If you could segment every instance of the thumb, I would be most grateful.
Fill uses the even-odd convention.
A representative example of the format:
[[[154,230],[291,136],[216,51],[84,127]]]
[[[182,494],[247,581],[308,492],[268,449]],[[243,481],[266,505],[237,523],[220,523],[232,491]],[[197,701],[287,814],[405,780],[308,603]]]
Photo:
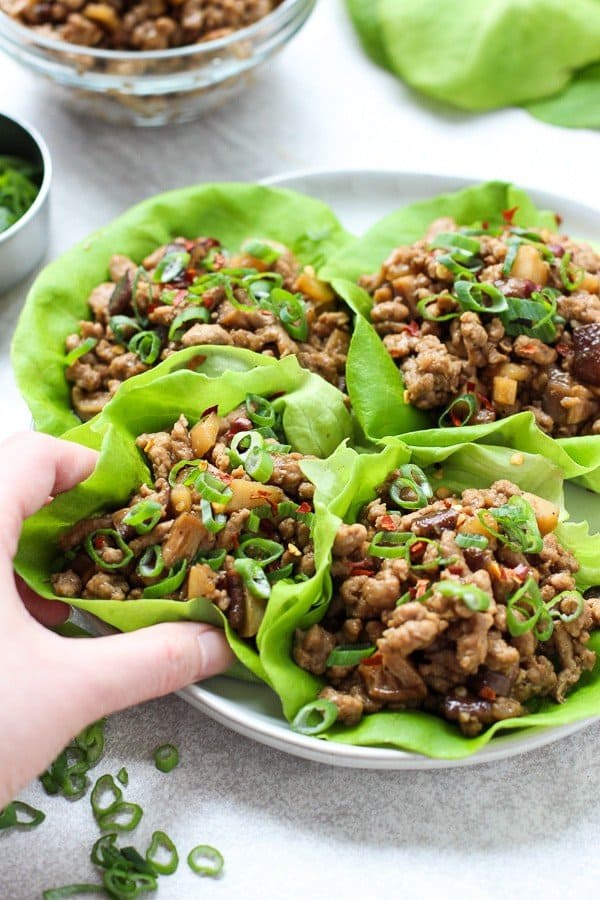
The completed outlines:
[[[70,640],[66,663],[70,671],[70,691],[73,702],[71,709],[80,721],[74,724],[79,728],[95,719],[138,703],[176,691],[192,683],[225,671],[236,660],[222,631],[205,624],[186,622],[158,624],[135,632],[87,640]]]

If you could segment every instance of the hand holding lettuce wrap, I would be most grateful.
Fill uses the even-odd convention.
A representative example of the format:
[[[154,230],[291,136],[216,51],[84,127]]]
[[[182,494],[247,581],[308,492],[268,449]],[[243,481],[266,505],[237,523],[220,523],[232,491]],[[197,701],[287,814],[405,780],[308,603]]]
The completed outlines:
[[[23,517],[33,513],[52,495],[71,489],[79,480],[88,476],[96,461],[96,454],[84,447],[38,434],[19,435],[4,443],[0,449],[3,470],[11,472],[11,479],[4,479],[0,491],[6,515],[0,539],[0,574],[3,585],[3,600],[0,611],[0,639],[4,664],[12,676],[0,686],[2,731],[11,738],[3,741],[0,750],[0,809],[31,779],[43,769],[72,737],[85,726],[112,711],[178,689],[193,681],[218,673],[231,664],[232,655],[221,633],[206,625],[191,623],[164,624],[132,634],[107,637],[91,642],[61,637],[37,623],[55,627],[64,621],[69,609],[62,604],[40,599],[20,581],[14,586],[11,565]]]

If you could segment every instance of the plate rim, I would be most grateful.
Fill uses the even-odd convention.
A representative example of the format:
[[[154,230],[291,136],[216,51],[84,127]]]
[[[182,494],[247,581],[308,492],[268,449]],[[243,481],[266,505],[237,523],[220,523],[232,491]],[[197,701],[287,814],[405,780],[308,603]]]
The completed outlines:
[[[433,770],[486,764],[531,751],[559,740],[585,728],[600,717],[583,719],[569,724],[503,734],[470,756],[454,759],[440,759],[409,751],[382,747],[366,747],[326,741],[300,735],[292,731],[284,718],[277,724],[256,720],[254,712],[237,708],[234,716],[226,707],[234,702],[212,692],[209,685],[218,679],[211,679],[205,683],[191,685],[178,692],[178,696],[193,707],[233,731],[283,752],[315,762],[344,767],[387,770]],[[486,180],[469,175],[427,172],[375,167],[341,167],[337,168],[302,168],[269,176],[258,182],[265,185],[300,190],[292,184],[305,178],[312,180],[373,177],[431,185],[435,193],[445,193],[480,184]],[[538,202],[553,209],[560,200],[576,207],[591,216],[597,216],[597,211],[586,203],[539,188],[518,184]],[[259,690],[270,691],[267,685],[256,685]],[[435,188],[436,181],[444,186]],[[488,180],[509,181],[500,178]]]

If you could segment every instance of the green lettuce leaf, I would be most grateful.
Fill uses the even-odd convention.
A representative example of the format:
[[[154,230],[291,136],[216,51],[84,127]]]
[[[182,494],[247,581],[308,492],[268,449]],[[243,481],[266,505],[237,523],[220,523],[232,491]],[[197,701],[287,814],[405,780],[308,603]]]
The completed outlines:
[[[598,61],[600,42],[600,8],[596,0],[526,0],[454,0],[440,4],[439,0],[354,0],[348,4],[353,22],[369,55],[377,62],[393,71],[412,87],[426,95],[460,109],[478,111],[525,103],[553,95],[566,87],[574,70]]]
[[[525,106],[530,114],[547,123],[564,127],[575,128],[600,129],[600,62],[577,71],[570,82],[558,93]]]
[[[272,239],[287,245],[302,263],[320,267],[325,259],[347,242],[348,236],[331,210],[319,201],[291,191],[241,183],[196,186],[159,195],[143,202],[83,241],[43,270],[29,293],[13,339],[12,360],[18,384],[34,417],[36,429],[59,435],[80,422],[70,406],[69,388],[64,377],[64,342],[67,335],[78,330],[80,320],[90,317],[87,298],[94,287],[108,278],[108,265],[112,254],[121,253],[139,262],[152,250],[178,236],[193,237],[203,234],[216,237],[231,251],[237,251],[245,239],[252,237]]]
[[[362,505],[374,497],[377,487],[393,469],[410,458],[419,465],[441,464],[442,477],[433,482],[459,492],[466,487],[487,487],[493,480],[505,478],[560,505],[562,509],[561,522],[556,533],[559,540],[575,554],[581,565],[577,578],[581,590],[600,582],[600,534],[589,535],[586,524],[569,522],[563,504],[561,472],[550,461],[533,454],[523,454],[521,465],[515,465],[513,451],[508,448],[467,444],[461,447],[417,448],[410,454],[406,447],[399,442],[374,455],[358,455],[343,447],[329,460],[304,462],[303,467],[316,486],[315,505],[320,511],[320,525],[329,532],[324,545],[330,546],[341,521],[354,522]],[[497,723],[475,739],[462,736],[455,725],[422,711],[386,711],[365,716],[355,727],[334,726],[319,737],[326,740],[364,746],[385,746],[420,753],[434,758],[457,759],[473,754],[503,730],[528,730],[564,724],[600,715],[600,667],[599,663],[591,673],[585,673],[562,705],[545,699],[527,716]],[[262,636],[261,658],[272,687],[280,695],[285,715],[291,720],[302,706],[316,697],[325,681],[300,669],[293,660],[291,651],[295,627],[305,628],[322,618],[327,605],[299,595],[277,621],[271,621]],[[592,636],[590,647],[600,652],[599,632]]]
[[[281,410],[286,435],[294,447],[305,453],[328,453],[351,433],[351,420],[341,393],[318,377],[299,366],[294,356],[257,365],[246,370],[228,371],[217,379],[184,369],[164,373],[167,364],[145,373],[142,382],[127,384],[95,419],[68,432],[62,437],[100,451],[99,461],[91,476],[72,490],[58,496],[25,523],[15,563],[16,570],[41,597],[54,597],[50,577],[59,554],[57,540],[60,534],[77,521],[123,505],[140,484],[151,481],[151,474],[134,441],[140,433],[170,428],[181,412],[193,423],[205,409],[216,406],[222,415],[244,402],[247,393],[279,395],[273,404]],[[255,675],[268,681],[256,652],[230,629],[227,620],[214,605],[203,599],[195,599],[184,602],[166,599],[131,601],[89,600],[81,598],[68,601],[75,607],[87,611],[122,631],[129,631],[160,622],[193,619],[223,626],[239,660]],[[276,606],[288,603],[297,586],[281,581],[274,586],[271,601]],[[322,574],[297,588],[301,593],[314,599],[319,595]],[[215,352],[230,354],[235,362],[247,356],[247,351],[215,348]]]
[[[510,447],[520,451],[541,453],[558,465],[567,479],[575,479],[584,487],[600,492],[600,436],[586,436],[553,440],[536,427],[532,413],[524,412],[489,424],[456,428],[436,428],[436,417],[413,408],[404,401],[404,385],[401,373],[392,361],[381,340],[367,320],[372,302],[368,294],[354,282],[364,274],[376,271],[394,248],[403,244],[410,244],[423,237],[432,220],[444,216],[453,217],[460,225],[469,225],[486,220],[492,224],[502,222],[502,211],[517,206],[514,222],[523,226],[557,228],[554,213],[538,210],[524,191],[503,182],[490,182],[413,204],[387,216],[377,223],[362,237],[345,247],[328,262],[322,273],[358,315],[348,355],[346,375],[348,390],[358,422],[368,441],[386,443],[399,435],[406,444],[416,448],[448,446],[473,441]]]

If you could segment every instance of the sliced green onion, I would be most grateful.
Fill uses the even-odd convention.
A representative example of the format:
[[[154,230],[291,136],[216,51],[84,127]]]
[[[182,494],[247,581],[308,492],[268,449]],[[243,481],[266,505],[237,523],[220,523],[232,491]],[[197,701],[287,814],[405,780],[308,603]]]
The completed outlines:
[[[536,338],[545,343],[551,343],[556,340],[557,334],[556,325],[558,318],[556,314],[557,310],[557,292],[551,288],[544,288],[543,291],[534,292],[529,299],[507,297],[508,310],[499,315],[507,334],[514,336],[522,334]]]
[[[506,298],[499,289],[489,282],[476,282],[457,280],[454,285],[457,300],[462,310],[469,310],[489,314],[502,312],[508,308],[508,303]]]
[[[430,244],[430,249],[453,249],[457,248],[468,253],[471,257],[479,254],[481,248],[480,243],[472,238],[467,236],[463,233],[451,232],[440,232]]]
[[[139,823],[143,815],[143,809],[137,804],[121,800],[114,804],[104,812],[96,816],[96,820],[101,830],[106,831],[112,830],[121,831],[130,831],[135,829]]]
[[[129,777],[127,769],[124,767],[122,767],[117,774],[117,779],[123,786],[127,786],[129,782]]]
[[[74,348],[65,356],[64,361],[65,365],[68,367],[72,365],[81,357],[92,350],[98,342],[96,338],[88,337],[81,342],[78,346]]]
[[[293,576],[294,566],[292,562],[275,570],[266,573],[268,581],[271,585],[286,578]]]
[[[101,894],[106,896],[105,888],[101,885],[86,883],[79,883],[64,886],[57,888],[49,889],[43,892],[43,900],[64,900],[66,898],[88,894]]]
[[[475,395],[469,392],[463,394],[451,401],[451,402],[441,414],[438,421],[438,427],[442,428],[451,426],[456,427],[462,427],[468,424],[476,413],[479,405]]]
[[[194,483],[198,473],[193,472],[189,473],[181,482],[177,482],[177,475],[186,468],[204,470],[207,466],[207,462],[203,459],[198,459],[186,460],[185,459],[177,462],[170,470],[168,478],[169,485],[172,487],[179,483],[190,485]]]
[[[134,557],[134,553],[115,529],[107,528],[96,530],[87,535],[84,541],[84,545],[87,552],[90,557],[97,566],[104,570],[110,571],[125,568]],[[122,559],[116,562],[110,563],[104,561],[95,548],[94,542],[97,538],[101,538],[104,544],[108,538],[113,541],[122,554]]]
[[[119,315],[111,317],[109,321],[109,326],[113,333],[115,340],[124,345],[127,345],[133,334],[138,332],[142,329],[139,323],[136,319],[123,315]],[[125,329],[130,332],[128,336],[125,335]]]
[[[284,289],[279,287],[272,289],[269,300],[273,311],[278,317],[289,335],[297,341],[306,341],[308,334],[308,322],[306,316],[306,306],[301,294],[295,295]]]
[[[205,307],[197,306],[187,308],[174,319],[170,326],[168,334],[168,340],[175,342],[180,341],[190,322],[200,322],[205,324],[210,322],[210,311]]]
[[[291,724],[292,730],[304,735],[314,735],[322,733],[331,727],[337,719],[338,715],[338,707],[332,702],[325,699],[318,699],[308,703],[299,710]]]
[[[173,745],[167,743],[156,748],[153,755],[154,761],[157,769],[164,773],[170,773],[179,763],[179,754],[177,748]]]
[[[147,330],[138,332],[132,337],[127,346],[130,351],[136,353],[144,364],[151,365],[158,359],[161,349],[161,340],[159,336],[156,332]]]
[[[91,792],[90,800],[95,819],[112,809],[122,800],[123,793],[110,774],[105,774],[97,780]],[[106,797],[110,799],[109,803],[103,802]]]
[[[234,563],[235,570],[240,576],[246,588],[252,596],[265,600],[269,598],[271,591],[271,587],[261,564],[254,560],[249,558],[237,558]]]
[[[123,524],[134,527],[138,534],[146,534],[153,530],[158,523],[162,515],[163,509],[160,503],[150,500],[142,500],[129,509],[122,520]]]
[[[208,565],[213,571],[219,571],[225,561],[227,552],[224,548],[220,550],[214,550],[210,551],[203,556],[196,557],[195,563]]]
[[[455,311],[444,314],[436,315],[432,315],[429,311],[429,307],[440,300],[441,297],[450,300],[454,302],[455,298],[448,294],[434,295],[427,296],[419,300],[416,308],[419,315],[425,320],[438,322],[450,320],[459,317],[459,312]]]
[[[105,889],[111,896],[120,900],[128,900],[136,897],[142,892],[151,892],[157,889],[157,880],[155,875],[134,871],[128,871],[118,867],[106,870],[103,875],[103,884]]]
[[[258,563],[263,568],[280,558],[284,551],[283,546],[276,541],[263,538],[257,538],[251,537],[242,541],[236,553],[237,559],[250,559]]]
[[[201,498],[201,515],[203,524],[210,533],[217,534],[225,528],[227,521],[226,515],[222,514],[214,515],[211,503],[207,499]]]
[[[343,646],[336,646],[330,653],[326,661],[326,667],[339,666],[355,666],[364,659],[374,654],[376,649],[375,645],[359,644],[355,645]]]
[[[150,845],[146,853],[146,859],[158,875],[168,875],[172,874],[177,870],[179,863],[179,858],[177,849],[174,843],[166,833],[162,831],[155,831],[152,836]],[[160,859],[166,852],[169,858],[165,861],[160,861]]]
[[[262,241],[254,239],[249,239],[242,244],[241,250],[250,256],[261,260],[264,264],[268,266],[275,262],[280,257],[281,252],[270,245]]]
[[[474,281],[476,277],[476,272],[482,268],[482,264],[474,257],[466,251],[456,248],[453,252],[439,255],[436,261],[451,272],[455,277],[464,280]]]
[[[190,262],[191,257],[189,253],[185,251],[175,251],[165,254],[157,266],[153,274],[153,281],[156,283],[169,283],[178,279],[183,275]]]
[[[585,269],[578,267],[574,268],[576,274],[574,280],[570,276],[570,267],[572,256],[571,251],[566,251],[560,261],[559,272],[562,283],[566,290],[570,292],[577,290],[581,285],[585,277]]]
[[[172,306],[179,291],[176,289],[166,289],[162,290],[160,295],[159,300],[161,304],[166,305]]]
[[[521,247],[522,241],[518,238],[509,238],[506,243],[507,245],[507,252],[502,269],[502,274],[505,276],[509,276],[516,258],[520,245]]]
[[[230,444],[229,455],[233,465],[243,465],[245,460],[250,452],[255,449],[259,449],[264,447],[264,438],[256,429],[251,431],[239,432],[232,437]]]
[[[249,532],[256,533],[259,531],[262,519],[252,510],[249,515],[246,523],[246,527]]]
[[[283,283],[283,277],[277,273],[269,272],[265,272],[246,276],[243,280],[243,284],[250,297],[262,308],[270,309],[269,300],[271,291],[276,287],[281,287]]]
[[[162,548],[160,544],[155,544],[146,548],[138,563],[136,571],[143,578],[154,578],[159,576],[164,570],[165,565],[162,553]]]
[[[427,505],[428,500],[433,497],[433,491],[424,471],[414,464],[406,464],[398,467],[398,475],[389,488],[389,497],[398,508],[414,509],[421,508]],[[409,497],[405,497],[408,491]]]
[[[367,550],[368,555],[380,558],[406,558],[407,554],[407,544],[410,544],[419,539],[411,532],[397,532],[379,531],[374,535],[370,544]]]
[[[233,495],[233,491],[225,482],[208,472],[204,471],[198,474],[194,480],[194,487],[200,496],[212,503],[223,504],[227,502]]]
[[[451,580],[443,580],[432,586],[431,591],[436,591],[444,597],[461,600],[469,609],[475,611],[484,611],[488,609],[490,600],[488,594],[473,584],[465,584]]]
[[[475,548],[483,550],[487,548],[489,543],[488,538],[480,534],[458,533],[455,538],[455,542],[459,548]]]
[[[565,590],[553,598],[552,600],[545,604],[550,616],[554,619],[557,619],[564,623],[569,623],[575,621],[583,612],[585,603],[584,598],[580,592],[575,590]],[[572,614],[562,613],[559,609],[554,607],[560,606],[561,601],[567,597],[573,598],[578,602],[575,610]]]
[[[170,568],[168,576],[159,582],[144,588],[142,596],[145,599],[161,599],[173,593],[179,589],[185,579],[188,563],[187,559],[181,559],[176,566]]]
[[[123,860],[126,862],[128,870],[135,869],[133,870],[151,875],[156,874],[152,867],[140,854],[134,846],[127,846],[120,849],[120,854]]]
[[[101,720],[85,728],[58,756],[48,768],[40,777],[40,781],[46,792],[50,795],[56,795],[60,793],[70,799],[77,799],[84,794],[89,784],[89,780],[86,776],[89,769],[95,765],[101,757],[104,749],[104,736],[103,729],[105,720]]]
[[[20,800],[15,800],[8,804],[4,809],[0,811],[0,830],[5,830],[10,828],[33,829],[42,823],[46,818],[45,813]]]
[[[510,275],[515,260],[519,249],[522,244],[533,244],[541,256],[545,259],[550,261],[554,260],[554,254],[543,242],[540,237],[533,232],[528,232],[521,229],[510,229],[515,236],[507,239],[506,243],[508,248],[502,270],[502,274],[506,276]]]
[[[530,576],[525,582],[507,601],[506,616],[507,629],[512,636],[517,637],[534,630],[534,635],[541,640],[546,640],[551,636],[553,628],[553,621],[544,606],[537,582]],[[545,612],[546,626],[542,632],[535,628]]]
[[[272,404],[264,398],[256,394],[248,394],[245,400],[245,404],[248,416],[252,423],[258,426],[271,427],[275,425],[277,416],[276,412]]]
[[[478,518],[488,532],[511,549],[529,554],[539,553],[543,547],[543,541],[535,515],[534,511],[530,503],[521,496],[513,495],[505,505],[478,511]],[[490,514],[502,529],[502,532],[492,529],[486,519]]]
[[[221,872],[224,866],[224,859],[221,853],[214,847],[207,845],[198,845],[192,849],[188,855],[187,860],[188,864],[192,871],[199,875],[213,877],[217,877]]]
[[[256,481],[262,483],[268,482],[273,472],[274,466],[272,458],[266,450],[258,448],[249,451],[244,460],[244,467],[246,474]]]
[[[93,864],[105,868],[109,868],[117,863],[121,860],[121,851],[115,846],[117,837],[117,833],[109,833],[101,836],[94,844],[92,848],[90,857]]]

